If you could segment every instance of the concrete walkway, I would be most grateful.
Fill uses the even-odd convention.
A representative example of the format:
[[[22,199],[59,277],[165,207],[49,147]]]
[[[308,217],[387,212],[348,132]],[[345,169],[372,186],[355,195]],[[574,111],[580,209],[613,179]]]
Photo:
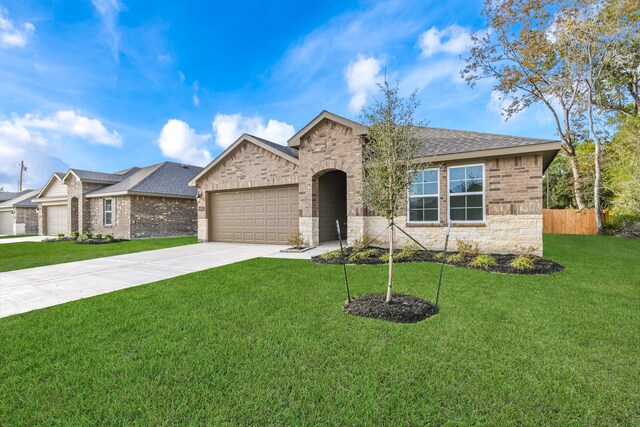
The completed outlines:
[[[204,243],[68,263],[0,273],[0,317],[26,312],[152,282],[259,257],[269,257],[299,259],[308,259],[314,255],[334,249],[338,243],[333,243],[302,253],[280,253],[284,246],[222,243]]]
[[[40,242],[48,238],[53,238],[53,236],[30,236],[22,237],[20,236],[10,237],[0,239],[0,244],[16,243],[25,242]]]

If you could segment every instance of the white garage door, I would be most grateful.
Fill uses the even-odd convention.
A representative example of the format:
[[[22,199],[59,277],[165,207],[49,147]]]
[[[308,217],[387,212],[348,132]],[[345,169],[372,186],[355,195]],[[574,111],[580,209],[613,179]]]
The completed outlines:
[[[211,240],[223,242],[286,244],[290,236],[299,232],[298,225],[298,186],[293,186],[283,187],[212,193],[210,197],[211,215],[209,222]]]
[[[10,211],[4,211],[0,213],[0,235],[13,235],[13,216]]]
[[[60,233],[67,235],[68,233],[67,229],[68,213],[68,209],[66,205],[62,205],[58,206],[46,206],[46,234],[54,236]]]

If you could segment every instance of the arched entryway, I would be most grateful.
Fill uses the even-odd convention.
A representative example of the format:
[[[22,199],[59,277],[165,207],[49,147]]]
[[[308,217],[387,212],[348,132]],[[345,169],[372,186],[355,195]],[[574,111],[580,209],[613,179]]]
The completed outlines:
[[[346,239],[347,235],[347,176],[345,172],[338,170],[333,170],[323,173],[318,179],[318,190],[317,198],[318,208],[319,242],[339,240],[336,225],[337,219],[340,223],[342,239]]]

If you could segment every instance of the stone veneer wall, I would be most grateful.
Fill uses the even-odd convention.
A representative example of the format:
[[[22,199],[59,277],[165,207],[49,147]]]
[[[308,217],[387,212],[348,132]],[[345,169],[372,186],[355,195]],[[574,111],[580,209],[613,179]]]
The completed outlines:
[[[363,232],[363,222],[354,222],[350,218],[361,217],[364,213],[363,203],[358,195],[362,187],[363,170],[362,165],[363,153],[362,144],[359,136],[353,134],[352,129],[329,120],[325,119],[303,136],[299,147],[300,169],[299,199],[300,213],[299,229],[304,240],[311,245],[317,245],[319,241],[319,232],[318,209],[320,201],[318,179],[323,173],[334,170],[341,170],[347,174],[347,238],[350,243]]]
[[[94,190],[105,187],[107,184],[94,183],[78,181],[76,177],[71,175],[66,182],[67,188],[68,225],[68,230],[75,231],[79,231],[81,234],[89,230],[95,232],[92,228],[95,224],[94,218],[92,218],[92,206],[91,199],[85,198],[85,194]],[[75,216],[72,207],[72,201],[75,196],[78,201],[78,206],[77,219]]]
[[[88,228],[92,233],[110,234],[117,238],[131,239],[131,196],[118,196],[116,197],[107,197],[113,200],[114,212],[112,225],[104,225],[103,214],[104,209],[103,198],[92,198],[86,199],[86,203],[89,207],[89,214],[90,222]]]
[[[450,249],[455,251],[456,239],[467,240],[479,243],[481,250],[488,252],[507,253],[517,251],[518,247],[533,246],[537,255],[542,255],[543,246],[542,237],[542,156],[538,154],[520,156],[496,158],[438,165],[440,172],[440,224],[419,225],[406,223],[406,214],[396,219],[396,223],[429,249],[442,249],[445,240],[447,216],[447,166],[481,163],[485,163],[485,220],[483,224],[456,224],[451,228]],[[350,218],[350,222],[361,223],[368,236],[372,238],[379,234],[386,226],[386,219],[376,216],[365,216],[356,218]],[[400,245],[407,243],[408,239],[398,231],[396,237]],[[378,240],[382,243],[389,241],[386,232]]]
[[[38,213],[35,208],[17,207],[13,210],[15,211],[14,220],[14,234],[37,234],[39,229],[39,224]]]
[[[197,188],[202,197],[197,200],[197,231],[199,241],[209,241],[209,213],[210,209],[208,205],[210,198],[208,193],[214,191],[298,184],[298,165],[282,157],[264,149],[250,142],[245,142],[237,147],[230,153],[206,175],[197,181]]]
[[[162,237],[195,235],[197,232],[197,220],[196,201],[192,199],[173,198],[165,197],[131,196],[131,238]]]

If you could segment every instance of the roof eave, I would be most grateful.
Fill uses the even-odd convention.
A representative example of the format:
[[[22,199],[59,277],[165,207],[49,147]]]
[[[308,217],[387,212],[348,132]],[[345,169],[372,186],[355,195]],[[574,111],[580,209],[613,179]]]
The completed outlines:
[[[129,196],[135,196],[158,197],[172,198],[189,199],[196,199],[196,196],[180,195],[175,194],[157,193],[146,192],[130,191],[120,191],[120,192],[92,194],[90,193],[84,196],[87,198],[103,198]]]

